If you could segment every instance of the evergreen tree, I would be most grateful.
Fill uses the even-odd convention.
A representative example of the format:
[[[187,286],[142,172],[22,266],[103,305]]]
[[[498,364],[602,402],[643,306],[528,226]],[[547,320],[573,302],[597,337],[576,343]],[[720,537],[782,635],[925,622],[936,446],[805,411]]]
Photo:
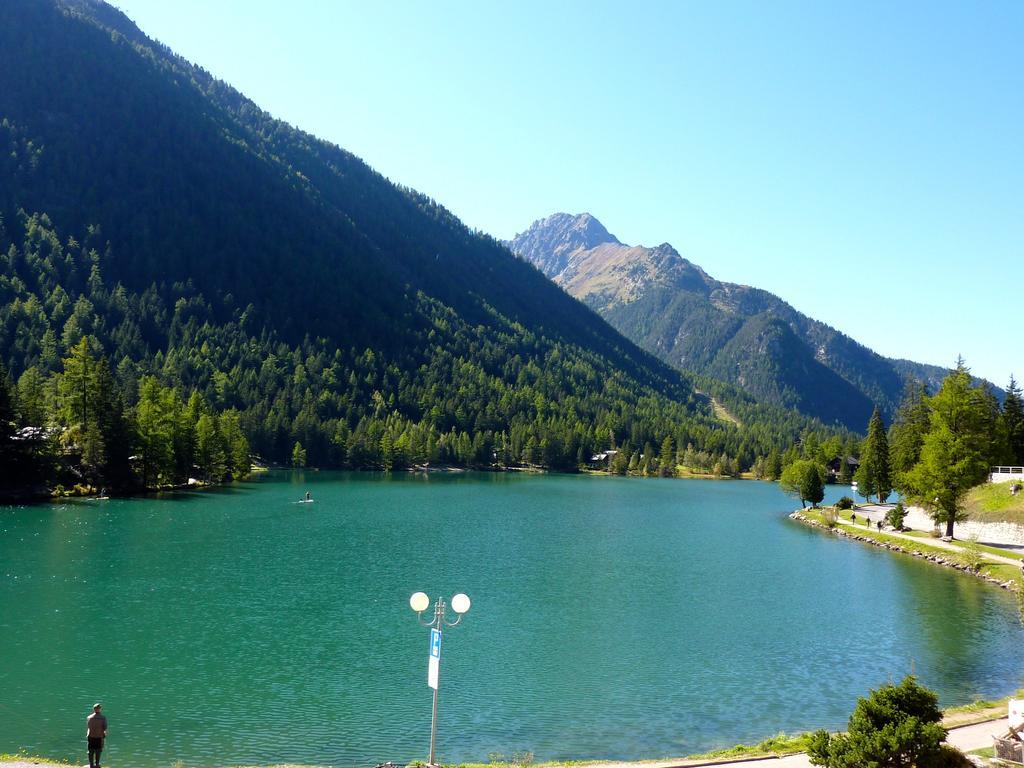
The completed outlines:
[[[17,485],[18,475],[23,469],[19,450],[15,439],[15,409],[12,384],[6,368],[0,362],[0,491],[11,489]]]
[[[173,412],[168,412],[168,403],[162,388],[153,376],[146,376],[141,380],[139,388],[139,401],[136,407],[136,424],[141,461],[143,486],[150,487],[165,482],[171,481],[174,463],[174,443]]]
[[[1011,376],[1006,392],[1006,396],[1003,403],[1001,417],[1002,427],[1007,439],[1007,449],[1006,462],[1011,465],[1018,466],[1024,465],[1024,401],[1022,401],[1022,393],[1013,376]]]
[[[627,472],[632,473],[638,471],[640,464],[640,451],[634,451],[631,455],[629,462],[627,466]]]
[[[883,503],[892,490],[889,449],[885,427],[879,410],[876,405],[868,425],[868,433],[861,451],[861,462],[855,476],[858,486],[858,492],[866,498],[873,494],[877,495],[879,503]]]
[[[780,480],[780,488],[786,493],[800,500],[802,507],[809,501],[814,508],[824,497],[824,473],[819,464],[811,460],[802,459],[794,462],[783,470]]]
[[[639,469],[644,476],[649,476],[653,473],[655,461],[654,450],[653,445],[648,441],[644,446],[642,457]]]
[[[929,429],[924,438],[918,462],[904,475],[902,493],[931,512],[936,521],[946,525],[946,536],[953,537],[954,523],[964,517],[963,500],[969,489],[983,481],[988,470],[989,435],[992,427],[991,416],[982,388],[972,386],[969,372],[962,360],[958,360],[956,369],[949,374],[936,395],[928,399],[929,414]]]
[[[219,482],[223,480],[227,471],[227,457],[216,419],[208,413],[204,412],[198,419],[196,430],[197,444],[197,463],[204,478],[213,482]]]
[[[889,440],[891,469],[895,487],[901,487],[901,476],[910,471],[919,460],[924,438],[930,427],[930,413],[927,401],[927,392],[925,386],[919,382],[909,381],[903,399],[890,429]]]
[[[131,457],[135,440],[134,431],[106,357],[102,357],[96,361],[95,371],[97,404],[97,424],[104,448],[103,463],[96,478],[99,484],[111,484],[117,487],[126,488],[137,483],[131,464]]]
[[[227,450],[227,457],[228,469],[233,479],[240,479],[246,477],[251,470],[250,446],[241,428],[239,413],[233,408],[220,415],[220,432]]]
[[[197,392],[193,392],[188,403],[182,402],[176,390],[168,389],[164,390],[165,408],[170,417],[172,432],[173,467],[170,473],[175,484],[186,483],[193,471],[196,460],[197,446],[196,429],[201,406]]]
[[[70,354],[63,362],[63,372],[58,381],[58,391],[61,403],[60,416],[64,428],[62,438],[65,444],[77,450],[80,456],[83,470],[89,480],[98,481],[100,469],[106,462],[106,452],[107,444],[100,426],[101,414],[109,418],[110,414],[103,414],[104,398],[100,388],[99,363],[90,351],[87,337],[83,336],[70,350]]]
[[[614,474],[623,475],[627,474],[629,467],[629,463],[631,452],[628,442],[623,444],[611,458],[609,466],[609,471]]]
[[[29,366],[18,379],[17,388],[17,411],[19,424],[23,426],[43,427],[47,425],[48,415],[52,407],[48,401],[47,380],[36,366]]]
[[[676,471],[676,466],[675,461],[676,455],[674,442],[672,436],[666,436],[662,443],[659,458],[659,473],[664,477],[671,477],[675,475]]]
[[[911,675],[897,685],[889,684],[871,692],[870,696],[859,700],[852,714],[845,734],[830,734],[823,730],[813,733],[808,751],[812,764],[832,768],[851,768],[862,766],[874,766],[878,768],[958,768],[971,765],[959,752],[942,744],[947,734],[941,725],[942,715],[936,694],[918,684]]]

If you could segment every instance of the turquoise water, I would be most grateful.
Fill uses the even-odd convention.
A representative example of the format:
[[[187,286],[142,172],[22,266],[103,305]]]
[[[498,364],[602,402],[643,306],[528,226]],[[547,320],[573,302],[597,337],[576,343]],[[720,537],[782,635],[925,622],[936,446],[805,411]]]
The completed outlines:
[[[1012,596],[954,572],[809,530],[785,518],[794,503],[768,483],[488,474],[410,476],[282,472],[225,490],[143,499],[0,509],[0,752],[19,750],[83,761],[84,718],[93,702],[102,699],[112,728],[106,755],[111,766],[225,765],[282,762],[352,766],[426,758],[432,694],[426,684],[428,631],[419,627],[407,601],[412,592],[469,594],[474,604],[461,625],[445,633],[437,755],[447,763],[531,750],[538,760],[573,758],[639,759],[692,753],[786,731],[842,727],[858,695],[912,669],[950,705],[1007,693],[1024,684],[1024,640]],[[308,487],[317,501],[312,505],[293,504]]]

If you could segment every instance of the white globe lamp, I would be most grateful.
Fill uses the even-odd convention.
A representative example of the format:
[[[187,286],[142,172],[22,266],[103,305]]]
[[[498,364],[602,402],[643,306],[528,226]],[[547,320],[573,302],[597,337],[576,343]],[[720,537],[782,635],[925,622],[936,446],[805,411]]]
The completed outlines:
[[[418,613],[425,611],[429,607],[430,601],[429,597],[423,592],[415,592],[410,598],[409,603],[412,610]]]
[[[462,593],[458,593],[452,597],[450,605],[453,611],[460,615],[468,612],[471,606],[471,602],[468,596]]]

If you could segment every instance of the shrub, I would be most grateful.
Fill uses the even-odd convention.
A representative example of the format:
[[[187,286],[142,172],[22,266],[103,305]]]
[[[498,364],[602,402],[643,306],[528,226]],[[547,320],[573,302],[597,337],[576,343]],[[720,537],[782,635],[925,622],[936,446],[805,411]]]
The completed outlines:
[[[836,527],[839,515],[835,508],[826,507],[822,509],[822,518],[826,525],[830,528]]]
[[[848,496],[843,496],[837,501],[835,505],[836,509],[843,510],[851,510],[854,506],[854,500]]]
[[[941,724],[942,714],[938,707],[938,696],[917,683],[913,676],[908,676],[899,685],[887,684],[872,692],[868,698],[860,698],[850,718],[846,734],[831,734],[821,729],[811,736],[808,752],[811,763],[829,768],[844,768],[869,765],[882,767],[913,766],[920,768],[958,768],[965,765],[963,756],[954,750],[942,748],[946,733]]]
[[[903,529],[903,525],[906,517],[906,511],[901,501],[886,513],[885,522],[893,528],[898,531]]]
[[[984,563],[984,558],[978,543],[978,536],[972,536],[967,539],[962,541],[958,559],[964,566],[973,571],[978,571]]]

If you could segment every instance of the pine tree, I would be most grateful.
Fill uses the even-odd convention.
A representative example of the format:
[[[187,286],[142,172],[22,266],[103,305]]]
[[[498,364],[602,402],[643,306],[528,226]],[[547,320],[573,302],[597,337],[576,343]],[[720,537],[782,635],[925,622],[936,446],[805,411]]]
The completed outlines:
[[[216,419],[208,413],[203,413],[198,419],[196,431],[197,439],[197,463],[202,473],[206,479],[215,482],[219,482],[224,479],[227,470],[226,461],[226,452],[219,431]]]
[[[876,406],[870,419],[868,427],[868,433],[861,452],[861,463],[855,475],[858,486],[858,492],[866,498],[873,494],[877,495],[879,502],[883,503],[892,490],[889,449],[885,427],[879,410]]]
[[[890,429],[889,438],[891,470],[896,487],[900,487],[900,477],[918,463],[925,434],[928,433],[930,421],[926,387],[922,383],[909,381],[905,390],[903,399]]]
[[[47,381],[37,367],[31,366],[24,371],[18,379],[17,388],[17,406],[18,422],[24,426],[44,427],[47,422],[47,414],[50,409],[47,399]]]
[[[1006,396],[1002,406],[1001,419],[1003,430],[1006,436],[1008,453],[1006,457],[1009,463],[1015,466],[1024,466],[1024,401],[1022,401],[1022,393],[1013,376],[1011,376],[1006,392]]]
[[[938,706],[938,695],[918,684],[911,675],[897,685],[890,683],[872,692],[868,698],[860,698],[850,718],[846,733],[831,734],[821,729],[811,735],[808,752],[812,764],[832,768],[847,768],[851,766],[877,766],[881,768],[950,768],[969,764],[961,754],[943,744],[946,734],[941,724],[942,713]]]
[[[152,375],[142,378],[139,388],[139,401],[136,407],[136,423],[143,474],[142,479],[144,487],[152,487],[170,480],[173,467],[174,453],[173,414],[167,411],[168,402],[163,389]]]
[[[665,477],[670,477],[674,476],[676,472],[675,457],[675,445],[672,437],[668,436],[662,442],[659,460],[659,473]]]
[[[930,511],[937,523],[946,523],[946,536],[953,537],[954,523],[964,517],[963,500],[969,489],[983,481],[988,471],[989,436],[992,426],[989,410],[983,391],[972,385],[969,372],[962,360],[958,360],[956,369],[947,376],[938,393],[927,401],[929,409],[929,429],[924,437],[918,462],[903,476],[901,492]]]
[[[780,488],[786,493],[799,499],[803,507],[808,500],[814,508],[824,497],[824,479],[822,470],[816,462],[805,459],[801,459],[794,462],[783,470],[780,480]]]
[[[306,452],[301,443],[297,442],[293,445],[292,456],[292,466],[298,468],[306,467]]]
[[[0,362],[0,490],[14,487],[19,474],[22,469],[18,454],[18,447],[14,439],[15,433],[15,410],[12,385],[6,369]]]

